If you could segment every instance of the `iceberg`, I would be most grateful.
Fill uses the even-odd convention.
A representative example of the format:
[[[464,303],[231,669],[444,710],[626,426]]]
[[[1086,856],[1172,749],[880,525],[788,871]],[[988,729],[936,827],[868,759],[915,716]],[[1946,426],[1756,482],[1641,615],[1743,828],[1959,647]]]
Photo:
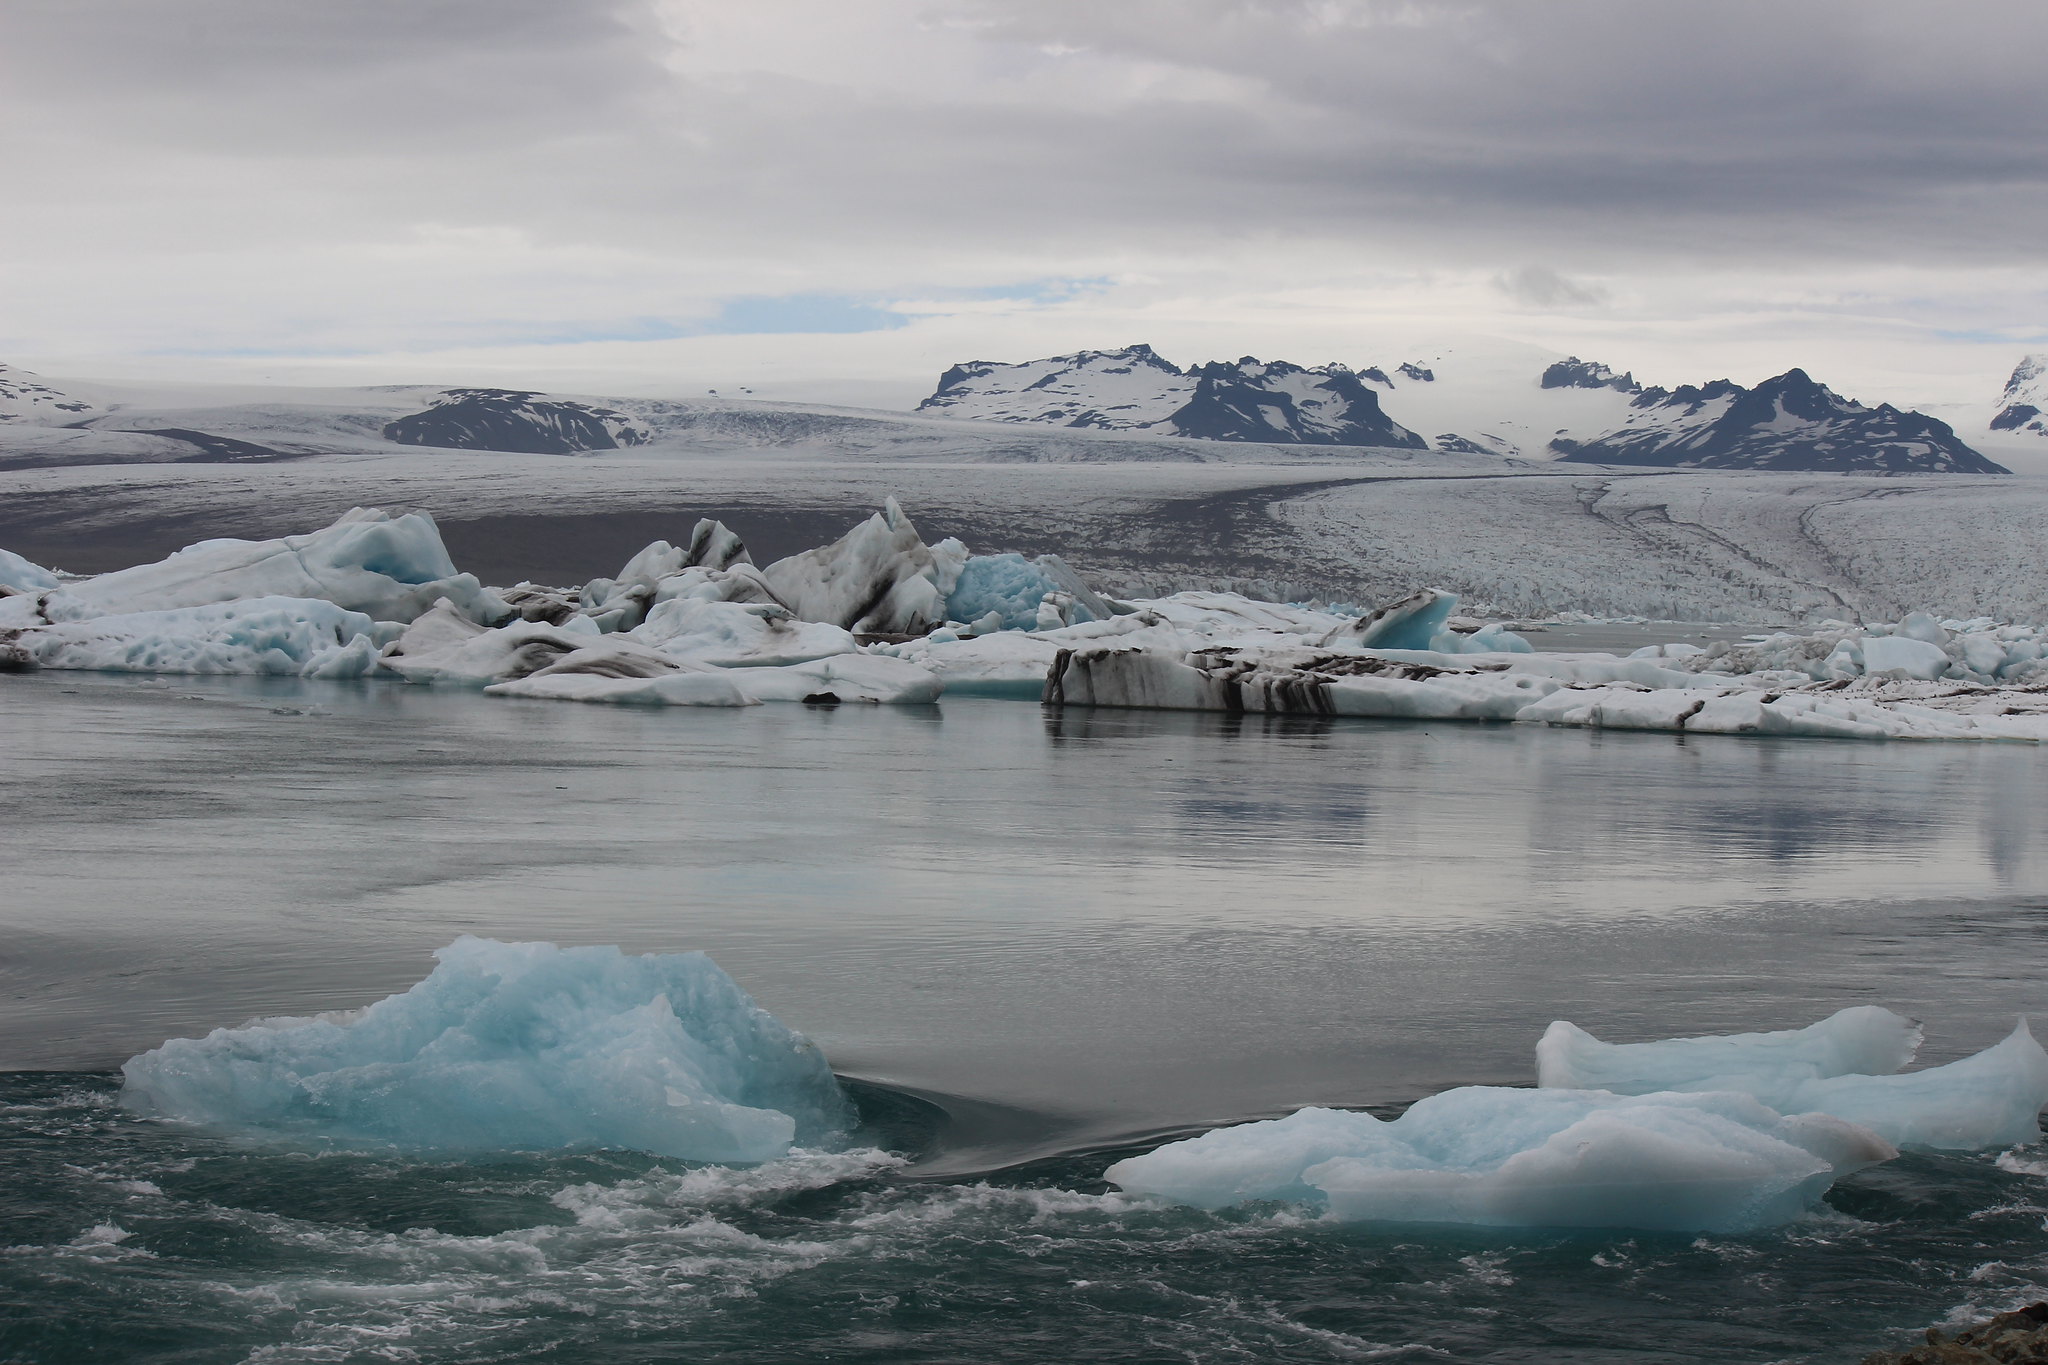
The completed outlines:
[[[377,668],[379,647],[394,637],[400,628],[321,600],[265,597],[194,607],[107,615],[7,632],[26,664],[55,669],[230,675],[275,675],[333,679],[365,677]]]
[[[1429,649],[1433,638],[1444,631],[1459,599],[1454,595],[1439,589],[1425,588],[1336,629],[1319,642],[1325,646],[1351,645],[1360,648],[1407,649]]]
[[[445,597],[472,619],[492,623],[511,614],[508,606],[469,575],[456,572],[432,519],[422,512],[396,515],[376,509],[355,508],[321,531],[262,541],[219,539],[200,542],[159,561],[78,581],[49,594],[45,610],[52,620],[76,620],[105,615],[200,606],[257,598],[315,599],[382,620],[409,622]]]
[[[464,937],[437,951],[434,971],[412,988],[359,1010],[301,1018],[266,1018],[197,1039],[174,1039],[125,1063],[121,1103],[139,1112],[283,1140],[353,1147],[470,1151],[619,1147],[695,1162],[756,1163],[786,1155],[794,1145],[828,1143],[853,1121],[850,1107],[817,1047],[770,1015],[702,953],[627,955],[615,947],[571,947]]]
[[[1878,1005],[1846,1008],[1813,1025],[1798,1030],[1689,1037],[1634,1044],[1608,1044],[1568,1021],[1553,1021],[1535,1047],[1539,1087],[1605,1091],[1633,1095],[1672,1090],[1737,1090],[1784,1111],[1795,1088],[1806,1081],[1855,1074],[1874,1075],[1895,1073],[1911,1062],[1924,1038],[1921,1025]]]
[[[1607,1044],[1566,1021],[1553,1022],[1537,1046],[1539,1086],[1569,1089],[1596,1088],[1626,1094],[1741,1091],[1782,1112],[1823,1112],[1868,1128],[1902,1149],[1979,1150],[2039,1140],[2039,1113],[2048,1103],[2048,1056],[2022,1020],[2003,1041],[1968,1058],[1937,1067],[1895,1075],[1912,1060],[1923,1036],[1918,1024],[1877,1006],[1848,1008],[1804,1030],[1698,1037],[1637,1044]]]
[[[995,612],[1000,630],[1030,630],[1040,628],[1040,610],[1050,596],[1070,599],[1071,605],[1063,620],[1053,623],[1067,625],[1108,619],[1115,611],[1107,601],[1093,592],[1065,562],[1052,554],[1030,559],[1019,553],[971,556],[966,560],[946,602],[945,611],[948,620],[975,623]]]
[[[797,620],[787,608],[773,604],[675,597],[655,603],[643,622],[628,632],[632,638],[671,656],[719,667],[745,668],[779,666],[856,653],[860,648],[852,633],[837,625]]]
[[[894,497],[887,499],[884,508],[831,545],[803,552],[768,565],[761,576],[776,598],[801,619],[832,624],[865,634],[919,634],[946,620],[946,603],[967,558],[966,548],[955,540],[928,548]]]
[[[1207,1209],[1271,1199],[1319,1206],[1332,1221],[1390,1221],[1512,1227],[1607,1227],[1686,1232],[1744,1232],[1783,1223],[1814,1207],[1835,1179],[1898,1155],[1879,1135],[1827,1114],[1781,1115],[1746,1095],[1730,1093],[1619,1096],[1608,1092],[1462,1087],[1419,1101],[1391,1122],[1360,1113],[1308,1107],[1289,1117],[1218,1130],[1114,1163],[1104,1177],[1125,1189]]]
[[[8,595],[9,591],[16,593],[31,593],[59,587],[61,581],[56,574],[10,551],[0,549],[0,596]]]

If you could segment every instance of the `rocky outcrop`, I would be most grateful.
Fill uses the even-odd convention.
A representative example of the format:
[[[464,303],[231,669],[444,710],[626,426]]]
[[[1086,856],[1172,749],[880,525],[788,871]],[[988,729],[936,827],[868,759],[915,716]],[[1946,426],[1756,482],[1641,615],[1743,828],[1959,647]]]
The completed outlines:
[[[982,361],[951,366],[918,411],[936,415],[984,420],[1152,433],[1218,441],[1426,448],[1423,438],[1388,418],[1366,381],[1375,374],[1386,384],[1384,372],[1357,373],[1338,363],[1313,368],[1249,357],[1180,369],[1143,344],[1112,351],[1087,351],[1014,364]],[[1427,379],[1429,373],[1411,365],[1402,367],[1402,373]]]
[[[402,444],[445,448],[545,454],[564,454],[615,449],[643,444],[650,439],[650,431],[625,413],[568,400],[547,398],[533,391],[480,388],[447,389],[425,410],[390,422],[381,430],[385,439]]]
[[[1910,1348],[1874,1352],[1864,1357],[1860,1365],[2048,1365],[2048,1302],[2040,1302],[2018,1310],[2001,1314],[1949,1336],[1935,1328],[1927,1328],[1925,1344]]]

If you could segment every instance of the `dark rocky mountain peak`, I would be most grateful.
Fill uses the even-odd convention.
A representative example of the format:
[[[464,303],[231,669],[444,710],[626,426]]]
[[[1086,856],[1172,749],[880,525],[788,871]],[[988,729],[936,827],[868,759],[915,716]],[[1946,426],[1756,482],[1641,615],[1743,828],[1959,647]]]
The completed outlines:
[[[1642,387],[1629,372],[1617,374],[1606,364],[1572,356],[1547,367],[1540,378],[1540,387],[1546,389],[1567,388],[1608,389],[1631,394],[1642,392]]]
[[[427,409],[390,422],[381,430],[385,438],[398,443],[433,447],[527,453],[563,454],[615,449],[643,444],[652,437],[649,429],[624,413],[574,401],[548,398],[537,392],[489,388],[461,388],[442,391]]]
[[[1842,397],[1795,367],[1750,389],[1726,380],[1668,390],[1653,387],[1637,393],[1621,426],[1589,439],[1558,438],[1550,445],[1566,461],[1637,466],[1904,473],[2008,473],[1960,440],[1945,422],[1885,404],[1872,408]]]

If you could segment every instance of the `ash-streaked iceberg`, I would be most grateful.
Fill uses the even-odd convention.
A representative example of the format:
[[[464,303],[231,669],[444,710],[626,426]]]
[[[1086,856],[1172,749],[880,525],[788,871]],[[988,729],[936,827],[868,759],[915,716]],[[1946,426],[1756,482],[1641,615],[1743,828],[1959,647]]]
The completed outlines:
[[[927,547],[909,518],[892,496],[883,509],[832,544],[776,561],[761,572],[776,598],[802,619],[833,624],[861,634],[920,634],[946,621],[946,602],[969,554],[957,539]]]
[[[827,1144],[851,1125],[852,1111],[818,1048],[771,1016],[702,953],[626,955],[614,947],[572,947],[463,938],[437,952],[434,972],[410,989],[354,1012],[259,1020],[198,1039],[175,1039],[124,1064],[122,1104],[137,1111],[262,1137],[320,1145],[461,1151],[625,1147],[683,1160],[742,1164],[775,1159],[798,1145]]]
[[[1888,1010],[1870,1006],[1848,1009],[1803,1030],[1685,1038],[1637,1044],[1608,1044],[1563,1020],[1552,1024],[1537,1047],[1539,1086],[1600,1089],[1627,1094],[1736,1091],[1750,1095],[1784,1113],[1824,1112],[1868,1128],[1899,1147],[1968,1151],[2032,1142],[2040,1138],[2039,1114],[2048,1103],[2048,1056],[2022,1020],[2003,1041],[1956,1063],[1904,1073],[1921,1041],[1921,1027]]]
[[[1467,1224],[1500,1227],[1608,1227],[1685,1232],[1744,1232],[1787,1222],[1814,1207],[1835,1179],[1898,1154],[1881,1136],[1826,1114],[1781,1115],[1746,1095],[1727,1093],[1625,1097],[1606,1092],[1462,1087],[1419,1101],[1390,1122],[1360,1113],[1309,1107],[1286,1118],[1221,1129],[1112,1164],[1104,1177],[1125,1189],[1209,1209],[1263,1200],[1297,1201],[1321,1208],[1331,1220]]]

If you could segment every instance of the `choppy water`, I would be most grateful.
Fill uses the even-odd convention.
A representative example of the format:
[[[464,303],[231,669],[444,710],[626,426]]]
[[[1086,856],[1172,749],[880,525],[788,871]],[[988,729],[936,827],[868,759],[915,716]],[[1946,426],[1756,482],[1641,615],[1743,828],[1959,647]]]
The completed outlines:
[[[940,710],[637,711],[504,701],[393,686],[44,675],[0,680],[0,1068],[0,1259],[0,1359],[34,1361],[1258,1360],[1849,1361],[1906,1328],[2043,1293],[2048,1283],[2048,1151],[1905,1160],[1853,1177],[1808,1224],[1738,1239],[1326,1227],[1281,1209],[1217,1215],[1154,1206],[1104,1189],[1104,1165],[1163,1136],[1314,1102],[1394,1106],[1458,1083],[1528,1081],[1534,1037],[1555,1016],[1618,1038],[1802,1024],[1846,1003],[1884,1002],[1930,1021],[1929,1062],[1979,1048],[2040,1003],[2048,865],[2039,837],[2048,759],[2031,751],[1127,713],[1047,715],[1028,705],[955,702]],[[108,1068],[165,1037],[261,1014],[361,1004],[423,976],[429,950],[462,931],[665,950],[702,947],[858,1081],[866,1148],[729,1173],[616,1153],[433,1162],[279,1153],[125,1115]]]

